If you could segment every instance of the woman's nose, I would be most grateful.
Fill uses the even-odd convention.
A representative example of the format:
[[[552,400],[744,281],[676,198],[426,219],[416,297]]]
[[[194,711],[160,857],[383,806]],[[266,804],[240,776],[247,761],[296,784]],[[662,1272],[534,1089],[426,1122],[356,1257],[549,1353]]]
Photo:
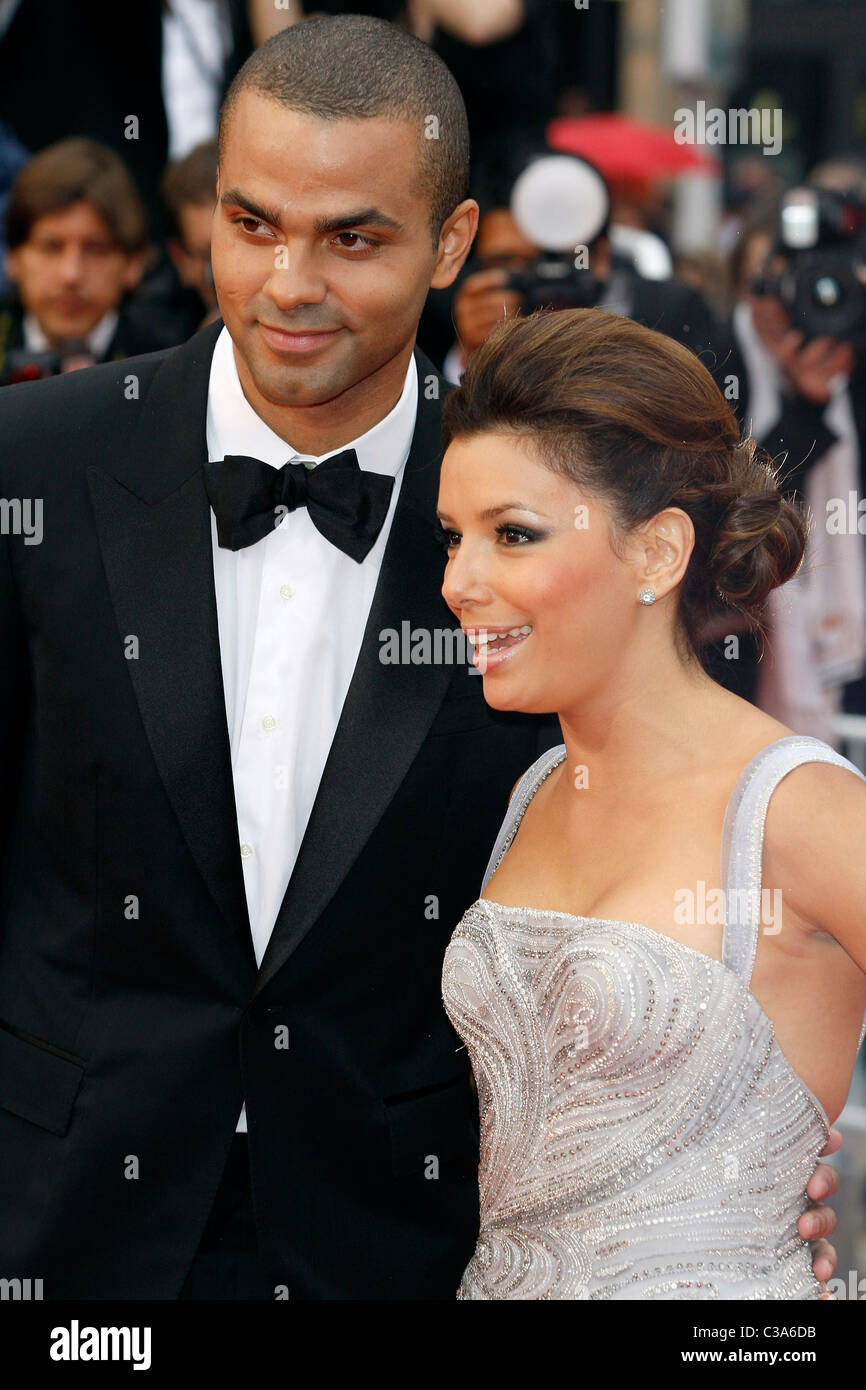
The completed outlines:
[[[443,597],[452,609],[475,609],[489,603],[491,594],[480,558],[465,547],[465,541],[448,562],[442,588]]]

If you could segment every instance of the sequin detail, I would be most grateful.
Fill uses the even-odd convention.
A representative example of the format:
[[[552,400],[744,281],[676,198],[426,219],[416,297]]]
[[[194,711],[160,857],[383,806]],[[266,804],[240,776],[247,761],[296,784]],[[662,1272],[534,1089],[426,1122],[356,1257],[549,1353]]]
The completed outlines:
[[[809,1203],[804,1190],[826,1138],[827,1116],[780,1050],[771,1021],[748,989],[757,921],[728,923],[720,962],[639,923],[585,917],[479,899],[464,914],[447,947],[443,973],[444,1007],[470,1053],[478,1092],[481,1127],[479,1240],[457,1292],[458,1299],[817,1299],[822,1289],[812,1275],[810,1248],[797,1234],[796,1221]],[[819,740],[796,736],[768,745],[744,770],[731,797],[723,837],[723,884],[754,881],[756,838],[762,839],[769,794],[784,774],[802,761],[827,760],[860,772]],[[487,881],[506,852],[535,790],[566,755],[563,746],[544,755],[526,773],[514,795],[485,875]]]

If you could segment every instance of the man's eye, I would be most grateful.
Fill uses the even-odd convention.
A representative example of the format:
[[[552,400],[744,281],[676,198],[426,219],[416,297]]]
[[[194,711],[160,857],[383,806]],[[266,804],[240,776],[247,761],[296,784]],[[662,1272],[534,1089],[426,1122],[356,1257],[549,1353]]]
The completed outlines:
[[[358,233],[352,232],[344,232],[337,235],[337,239],[344,238],[348,238],[352,239],[357,243],[361,243],[366,248],[372,248],[377,247],[378,243]],[[355,247],[344,246],[343,249],[355,249]]]
[[[265,226],[261,221],[251,216],[242,216],[233,220],[237,223],[242,226],[244,231],[253,232],[256,228]]]

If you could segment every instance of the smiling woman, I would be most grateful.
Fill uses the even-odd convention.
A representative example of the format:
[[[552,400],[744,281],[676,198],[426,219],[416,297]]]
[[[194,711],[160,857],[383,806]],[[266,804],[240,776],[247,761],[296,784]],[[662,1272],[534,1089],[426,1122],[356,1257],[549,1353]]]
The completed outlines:
[[[706,368],[686,347],[627,319],[593,309],[544,312],[499,323],[471,358],[459,389],[446,399],[439,512],[448,554],[442,594],[475,644],[487,702],[498,710],[558,713],[564,743],[536,760],[515,788],[477,899],[465,912],[448,944],[443,973],[443,1002],[473,1061],[481,1115],[481,1233],[457,1295],[462,1299],[820,1298],[801,1226],[806,1183],[844,1101],[866,1025],[866,936],[861,925],[866,878],[858,848],[866,832],[866,778],[825,743],[800,736],[715,683],[701,663],[703,624],[733,609],[759,628],[766,596],[796,572],[806,549],[806,523],[739,427]]]
[[[768,593],[795,573],[805,552],[806,528],[800,512],[781,492],[774,469],[758,457],[753,440],[741,440],[738,422],[711,377],[693,353],[671,339],[624,318],[598,310],[571,310],[503,322],[490,334],[470,362],[462,384],[443,404],[444,439],[465,447],[467,440],[495,432],[543,460],[555,478],[571,481],[568,532],[593,529],[589,518],[606,516],[615,550],[622,555],[626,536],[668,508],[677,510],[689,533],[691,553],[678,580],[677,626],[684,654],[699,656],[703,632],[712,618],[735,609],[760,630]],[[498,506],[499,532],[517,535],[522,529],[512,523],[518,503]],[[539,538],[523,529],[523,544]]]

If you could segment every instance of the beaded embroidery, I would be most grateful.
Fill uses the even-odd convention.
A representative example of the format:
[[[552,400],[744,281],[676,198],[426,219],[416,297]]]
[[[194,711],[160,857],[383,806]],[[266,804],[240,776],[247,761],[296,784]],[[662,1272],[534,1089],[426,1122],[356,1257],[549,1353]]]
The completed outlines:
[[[804,1190],[829,1127],[823,1108],[778,1048],[771,1022],[749,989],[758,928],[757,917],[727,923],[720,961],[643,925],[478,899],[464,914],[448,945],[443,972],[443,1000],[449,1017],[468,1048],[477,1085],[481,1125],[479,1240],[456,1296],[461,1299],[816,1299],[822,1292],[811,1271],[811,1254],[795,1226],[808,1201]],[[759,889],[764,820],[770,795],[783,775],[804,761],[827,761],[861,772],[821,741],[794,735],[767,746],[743,769],[727,808],[722,845],[723,885]],[[533,763],[517,787],[488,865],[481,891],[506,853],[533,794],[566,755],[562,745]]]

